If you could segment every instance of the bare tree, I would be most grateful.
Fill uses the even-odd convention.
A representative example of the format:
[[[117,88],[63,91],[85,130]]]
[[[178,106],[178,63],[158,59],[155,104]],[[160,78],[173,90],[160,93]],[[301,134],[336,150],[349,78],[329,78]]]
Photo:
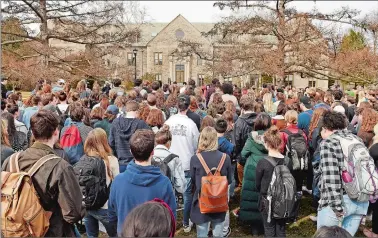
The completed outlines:
[[[85,48],[101,48],[106,46],[108,51],[102,54],[112,53],[118,47],[124,47],[135,41],[139,34],[139,26],[144,23],[145,11],[139,7],[138,2],[122,1],[102,1],[82,0],[76,1],[64,0],[24,0],[18,1],[10,0],[6,0],[2,2],[2,13],[5,20],[10,18],[17,19],[19,26],[23,31],[11,31],[3,27],[1,32],[2,36],[9,40],[2,41],[2,47],[19,43],[32,42],[33,55],[28,56],[23,54],[22,57],[38,56],[40,63],[44,65],[46,70],[63,70],[72,73],[79,60],[85,61],[90,65],[90,59],[77,57],[73,60],[65,54],[62,54],[62,49],[50,47],[51,40],[72,43],[79,45],[85,45]]]
[[[337,39],[332,35],[334,23],[342,23],[368,29],[372,28],[365,21],[357,20],[358,11],[344,7],[330,14],[323,14],[315,9],[309,12],[300,12],[291,4],[296,1],[288,0],[262,1],[235,0],[233,1],[219,1],[213,5],[222,9],[229,8],[234,11],[244,9],[249,12],[240,16],[231,16],[223,19],[215,25],[213,29],[205,35],[215,37],[220,49],[222,45],[231,45],[223,48],[224,53],[219,55],[227,56],[226,61],[200,51],[200,45],[190,42],[183,42],[182,45],[211,61],[220,62],[225,65],[230,61],[238,61],[240,66],[245,69],[241,73],[250,74],[250,68],[276,77],[281,84],[287,75],[298,73],[320,79],[332,79],[337,80],[339,76],[332,74],[330,65],[337,51]]]

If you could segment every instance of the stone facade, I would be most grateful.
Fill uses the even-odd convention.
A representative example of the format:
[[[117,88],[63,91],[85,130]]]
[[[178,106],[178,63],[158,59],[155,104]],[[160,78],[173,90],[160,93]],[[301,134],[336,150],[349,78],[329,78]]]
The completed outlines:
[[[180,52],[178,47],[180,39],[202,44],[202,48],[208,53],[214,53],[212,42],[213,39],[202,35],[201,33],[210,31],[215,24],[209,23],[191,23],[181,15],[179,15],[169,23],[151,23],[140,26],[141,33],[139,38],[129,47],[124,48],[117,56],[106,56],[104,60],[118,65],[118,67],[127,67],[127,71],[135,75],[135,68],[134,61],[128,63],[128,59],[133,58],[133,50],[137,49],[136,62],[136,74],[138,79],[147,73],[155,75],[156,80],[160,80],[164,83],[172,83],[176,81],[177,83],[187,82],[193,78],[199,85],[201,77],[211,79],[216,77],[223,81],[228,81],[244,86],[248,83],[252,85],[257,83],[261,77],[259,73],[256,73],[235,78],[230,78],[224,79],[220,76],[216,75],[209,71],[204,60],[200,60],[196,54],[188,55]],[[298,75],[292,75],[292,86],[301,87],[313,86],[324,88],[328,88],[328,82],[323,80],[314,80],[313,84],[310,78],[303,78]],[[58,40],[52,40],[49,44],[55,47],[64,48],[70,52],[78,52],[84,50],[82,45],[66,44]]]

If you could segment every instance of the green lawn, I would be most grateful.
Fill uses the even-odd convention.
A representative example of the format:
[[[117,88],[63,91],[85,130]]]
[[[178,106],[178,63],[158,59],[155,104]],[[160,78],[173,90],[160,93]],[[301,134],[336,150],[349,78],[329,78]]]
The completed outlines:
[[[300,212],[297,222],[295,224],[291,224],[287,226],[287,237],[309,237],[313,236],[316,231],[316,223],[315,223],[309,219],[309,215],[316,215],[316,210],[312,208],[311,203],[312,201],[311,196],[304,196],[301,201]],[[248,225],[241,224],[234,215],[230,214],[230,224],[232,231],[229,237],[252,237]],[[194,227],[190,233],[184,233],[182,227],[182,211],[178,212],[177,229],[176,236],[185,236],[196,237],[196,232]],[[230,205],[230,209],[233,210],[239,206],[239,192],[235,200]],[[365,237],[360,230],[356,235],[356,237]],[[367,225],[371,228],[371,223]]]

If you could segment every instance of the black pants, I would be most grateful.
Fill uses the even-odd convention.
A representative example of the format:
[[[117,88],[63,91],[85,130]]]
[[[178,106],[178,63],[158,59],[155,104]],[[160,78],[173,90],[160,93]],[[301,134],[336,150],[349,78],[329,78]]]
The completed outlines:
[[[305,178],[307,177],[306,171],[300,170],[296,170],[291,172],[296,182],[296,186],[297,192],[298,192],[302,191],[302,187],[304,179]]]
[[[378,234],[378,201],[374,202],[376,203],[370,203],[371,208],[373,213],[372,216],[372,231],[376,234]]]
[[[267,211],[262,211],[261,213],[263,218],[264,230],[264,236],[267,237],[286,237],[286,221],[285,219],[281,219],[277,220],[272,218],[270,223],[267,222],[267,219],[268,215]]]

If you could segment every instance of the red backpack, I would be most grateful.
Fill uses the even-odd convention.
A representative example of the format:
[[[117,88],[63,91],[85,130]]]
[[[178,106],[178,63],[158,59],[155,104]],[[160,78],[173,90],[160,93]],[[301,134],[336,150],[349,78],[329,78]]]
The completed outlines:
[[[60,140],[60,144],[63,149],[66,153],[69,159],[71,165],[75,165],[84,154],[84,149],[83,144],[78,127],[75,125],[71,125],[64,133],[61,138]]]

